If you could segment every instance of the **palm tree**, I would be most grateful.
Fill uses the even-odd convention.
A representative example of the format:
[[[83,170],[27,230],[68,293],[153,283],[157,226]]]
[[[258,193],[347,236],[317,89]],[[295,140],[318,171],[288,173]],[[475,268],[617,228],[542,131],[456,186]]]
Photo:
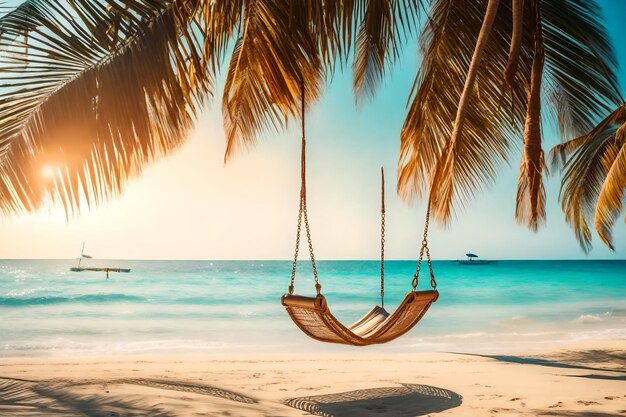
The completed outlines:
[[[227,140],[226,159],[254,143],[262,132],[283,129],[290,118],[299,117],[301,85],[309,106],[321,96],[324,83],[352,60],[356,101],[373,97],[382,78],[397,59],[403,46],[419,29],[423,63],[419,69],[401,138],[398,187],[402,195],[415,196],[427,191],[434,217],[447,222],[453,210],[494,179],[500,166],[523,139],[523,151],[517,200],[517,219],[534,229],[544,220],[543,155],[541,144],[542,107],[552,109],[564,138],[578,137],[554,152],[566,158],[563,199],[565,212],[587,249],[590,235],[585,219],[597,198],[596,226],[603,240],[610,245],[610,229],[622,210],[620,197],[624,190],[624,151],[614,157],[614,166],[605,165],[623,141],[625,129],[614,129],[620,114],[595,126],[607,114],[622,103],[616,84],[616,62],[596,2],[585,0],[210,0],[28,0],[0,18],[0,210],[7,213],[36,210],[46,198],[63,204],[69,216],[84,205],[98,204],[119,193],[128,178],[138,175],[145,165],[182,145],[204,104],[213,96],[216,74],[223,68],[226,72],[222,109]],[[616,143],[601,152],[592,145],[598,141]],[[53,178],[41,177],[42,166],[54,167]]]
[[[399,173],[399,190],[404,196],[420,195],[429,189],[433,213],[440,221],[449,221],[455,204],[462,204],[474,195],[481,184],[488,184],[495,179],[499,167],[522,142],[523,148],[517,197],[516,219],[535,230],[545,218],[542,177],[545,171],[541,139],[542,116],[556,119],[563,138],[585,136],[604,116],[623,103],[616,82],[616,60],[603,23],[598,5],[594,2],[573,0],[540,1],[536,0],[516,1],[435,2],[421,36],[421,47],[424,57],[403,129]],[[587,158],[575,165],[569,160],[563,180],[563,200],[566,217],[577,230],[577,236],[585,249],[589,248],[590,233],[579,233],[584,217],[593,211],[598,194],[586,193],[587,198],[569,202],[569,193],[580,195],[583,183],[570,181],[572,171],[597,170],[598,161]],[[592,180],[587,178],[587,189],[600,188],[605,178],[615,192],[619,191],[619,177],[607,178],[605,170]],[[570,151],[578,144],[586,143],[593,148],[588,135],[559,147]],[[617,216],[621,207],[613,203],[610,215]],[[487,21],[494,8],[498,11],[492,22]],[[605,211],[600,205],[606,200],[598,200],[598,214]],[[610,242],[610,235],[605,234],[605,242]]]

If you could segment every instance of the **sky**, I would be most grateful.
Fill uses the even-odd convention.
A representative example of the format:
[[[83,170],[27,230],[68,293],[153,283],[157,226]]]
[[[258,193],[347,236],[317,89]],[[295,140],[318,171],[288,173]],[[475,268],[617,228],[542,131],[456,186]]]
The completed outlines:
[[[225,145],[219,101],[214,99],[204,112],[188,142],[171,156],[146,168],[141,176],[130,181],[121,196],[68,222],[61,208],[46,207],[34,214],[0,218],[0,258],[73,258],[80,254],[82,242],[86,242],[85,252],[97,258],[112,259],[289,259],[293,256],[298,205],[300,135],[295,122],[285,133],[265,135],[254,148],[237,156],[227,164],[222,163]],[[405,203],[394,192],[400,132],[406,113],[406,103],[419,63],[416,44],[413,40],[406,48],[403,57],[381,86],[375,99],[355,107],[350,70],[337,74],[327,87],[323,97],[307,114],[307,154],[309,214],[316,256],[320,259],[377,259],[380,255],[380,166],[385,167],[387,192],[386,259],[416,259],[421,241],[425,211],[424,201]],[[470,250],[487,259],[626,259],[626,223],[618,221],[614,230],[616,252],[611,252],[594,235],[594,247],[588,255],[583,252],[566,222],[558,200],[560,177],[557,173],[546,179],[547,205],[547,223],[535,233],[517,224],[514,218],[520,152],[512,154],[509,166],[502,169],[495,184],[484,189],[458,213],[448,227],[432,224],[429,239],[433,259],[458,259]],[[611,36],[616,46],[619,61],[626,66],[626,29],[623,24],[626,13],[626,0],[601,0]],[[544,149],[548,150],[560,139],[547,127],[544,133]],[[626,86],[626,70],[620,69],[620,83]],[[216,97],[221,97],[223,83],[218,83]]]

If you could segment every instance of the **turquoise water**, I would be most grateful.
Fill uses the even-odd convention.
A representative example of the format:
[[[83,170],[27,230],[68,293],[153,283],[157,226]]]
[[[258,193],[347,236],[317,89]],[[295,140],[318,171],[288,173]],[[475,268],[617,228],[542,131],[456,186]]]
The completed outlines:
[[[280,297],[289,285],[291,262],[285,261],[91,261],[89,266],[112,265],[133,269],[129,274],[112,273],[108,281],[104,273],[68,271],[74,260],[1,260],[0,266],[0,356],[71,356],[145,354],[183,354],[240,351],[289,352],[325,350],[332,351],[350,351],[356,348],[314,342],[299,332],[280,305]],[[366,348],[378,351],[499,351],[513,347],[543,347],[570,341],[626,338],[626,261],[500,261],[486,266],[462,266],[450,261],[435,261],[434,265],[441,295],[422,322],[406,336],[386,345]],[[356,320],[380,300],[379,263],[375,261],[320,261],[318,265],[323,290],[335,315],[346,322]],[[392,310],[409,290],[415,261],[391,261],[386,264],[386,306]],[[296,292],[306,294],[314,293],[309,265],[303,262],[296,283]],[[426,275],[419,288],[428,288]]]

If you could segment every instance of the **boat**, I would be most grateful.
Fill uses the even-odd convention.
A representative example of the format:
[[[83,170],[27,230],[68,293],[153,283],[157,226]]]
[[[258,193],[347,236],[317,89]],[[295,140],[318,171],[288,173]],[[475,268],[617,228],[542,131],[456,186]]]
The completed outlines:
[[[477,255],[473,253],[469,252],[467,253],[466,254],[466,260],[457,260],[457,264],[458,263],[462,265],[484,265],[489,264],[494,262],[496,261],[478,259],[478,255]]]
[[[85,242],[83,242],[81,253],[78,259],[78,265],[75,267],[70,267],[69,271],[76,272],[81,272],[85,271],[96,272],[106,272],[107,280],[109,277],[109,272],[125,273],[129,273],[131,270],[127,268],[111,267],[85,267],[81,266],[82,259],[93,259],[91,255],[84,254]]]

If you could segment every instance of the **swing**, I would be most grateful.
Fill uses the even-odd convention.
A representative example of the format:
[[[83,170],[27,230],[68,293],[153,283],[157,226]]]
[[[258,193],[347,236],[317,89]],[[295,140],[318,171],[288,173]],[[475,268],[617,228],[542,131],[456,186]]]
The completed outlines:
[[[376,306],[364,316],[353,324],[347,327],[333,316],[321,291],[313,249],[307,211],[306,198],[305,115],[304,85],[302,85],[302,107],[301,178],[300,201],[296,237],[295,251],[290,284],[288,291],[282,298],[282,304],[295,324],[306,334],[312,338],[320,341],[358,346],[386,343],[403,335],[414,327],[438,298],[438,292],[427,241],[430,210],[430,203],[427,210],[424,233],[416,270],[412,282],[412,288],[394,312],[390,314],[384,307],[384,245],[385,217],[384,194],[384,173],[381,167],[382,186],[381,201],[381,306]],[[311,297],[294,294],[294,287],[300,239],[302,219],[304,223],[317,296]],[[424,291],[417,291],[418,280],[424,252],[426,252],[432,290]]]

